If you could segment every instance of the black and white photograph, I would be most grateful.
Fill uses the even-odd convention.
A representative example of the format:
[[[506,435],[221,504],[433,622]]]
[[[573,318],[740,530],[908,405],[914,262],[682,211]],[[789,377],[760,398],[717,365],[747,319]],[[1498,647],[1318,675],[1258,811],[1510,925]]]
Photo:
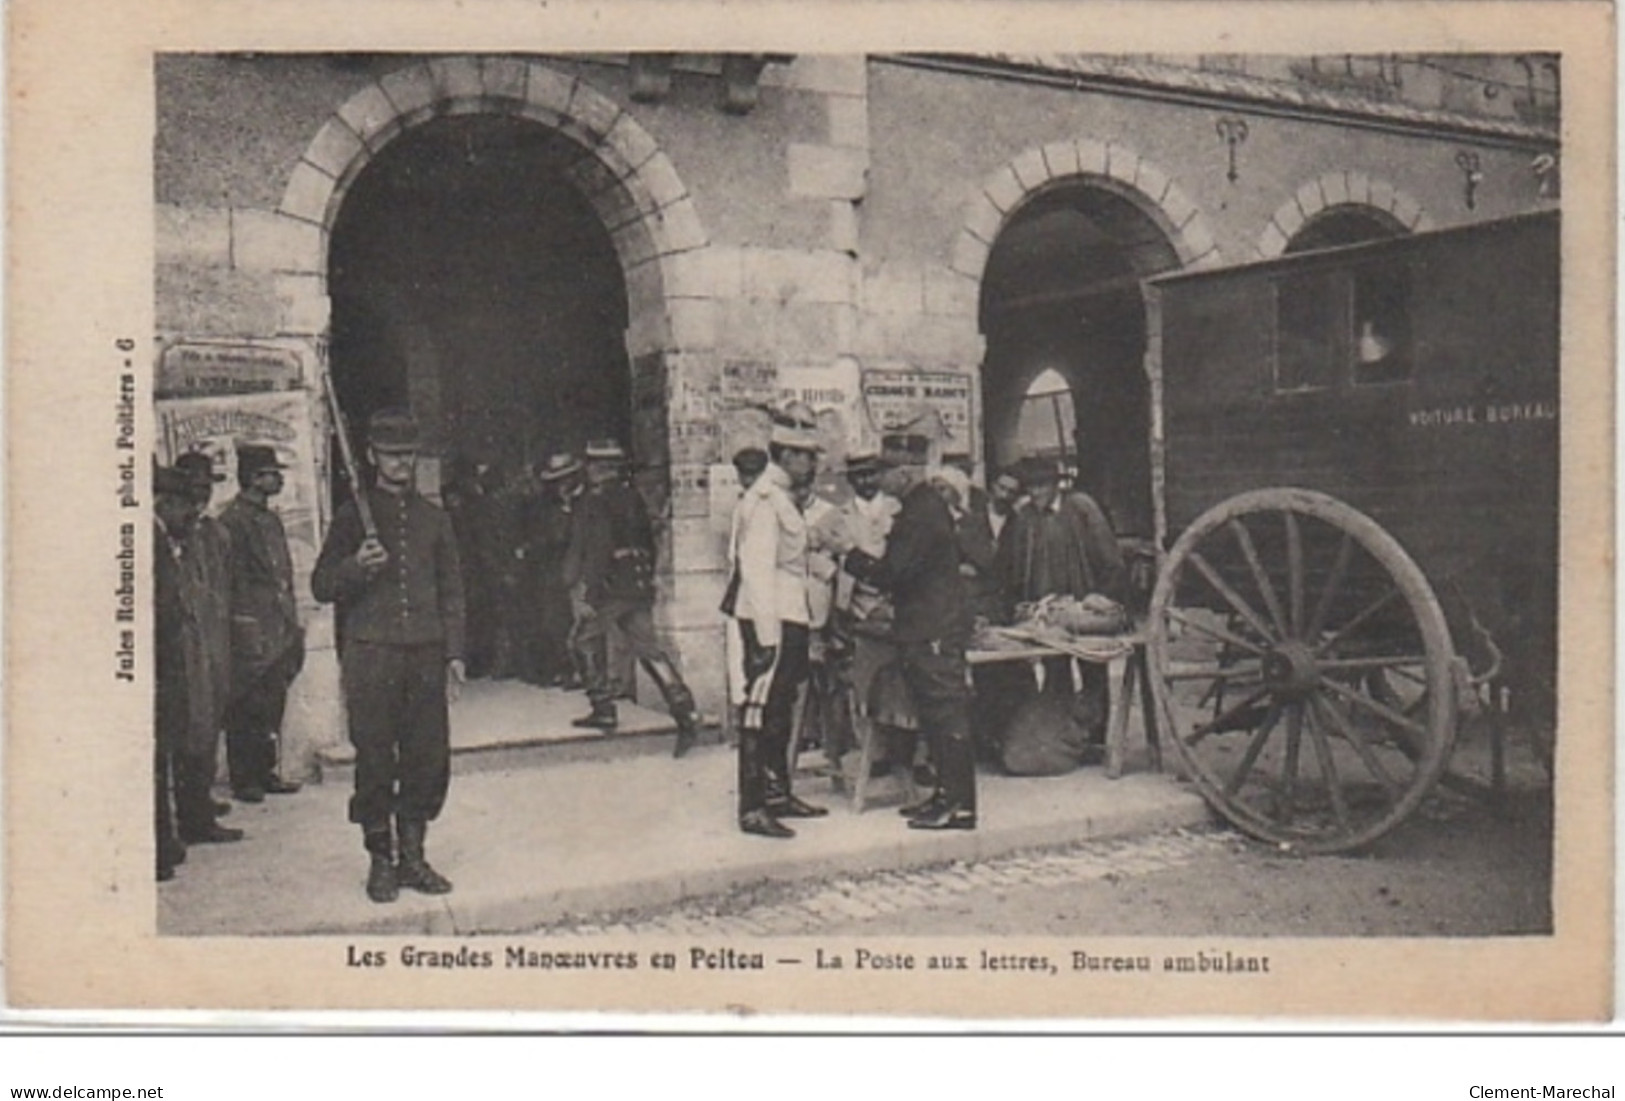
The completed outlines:
[[[1555,951],[1564,930],[1605,928],[1613,871],[1605,862],[1611,801],[1564,794],[1565,771],[1609,761],[1606,699],[1566,692],[1573,630],[1608,644],[1609,624],[1569,622],[1579,543],[1570,518],[1609,485],[1592,408],[1571,428],[1576,393],[1608,393],[1608,350],[1573,351],[1573,57],[1532,22],[1525,43],[1320,52],[1099,49],[1087,34],[952,48],[800,48],[793,37],[725,50],[508,47],[154,48],[146,56],[150,117],[150,232],[151,329],[104,342],[120,405],[106,464],[121,495],[86,529],[119,552],[111,634],[126,722],[123,791],[115,889],[163,950],[199,969],[213,947],[297,959],[263,988],[268,1005],[366,1005],[369,976],[411,1006],[413,975],[469,987],[424,989],[425,1004],[587,1006],[595,980],[667,1009],[889,1006],[888,981],[927,1017],[973,982],[999,984],[998,1004],[1080,1015],[1151,996],[1195,1012],[1272,1013],[1359,999],[1314,971],[1359,948],[1531,952],[1570,981],[1480,1011],[1526,1018],[1606,1012],[1612,977]],[[1563,857],[1583,806],[1599,839]],[[194,1005],[254,996],[187,986]]]

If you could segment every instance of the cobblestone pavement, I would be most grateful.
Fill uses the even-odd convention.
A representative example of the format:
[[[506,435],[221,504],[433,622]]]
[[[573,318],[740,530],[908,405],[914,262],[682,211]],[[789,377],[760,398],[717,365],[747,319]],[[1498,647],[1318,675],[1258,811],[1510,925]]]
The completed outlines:
[[[1227,830],[1182,830],[1124,840],[1088,842],[1062,849],[1028,852],[971,864],[960,862],[928,868],[839,877],[816,883],[753,885],[720,897],[696,899],[657,913],[603,915],[545,925],[536,932],[552,934],[753,935],[796,935],[823,932],[860,921],[937,907],[953,896],[1117,882],[1177,868],[1234,850],[1247,842]]]

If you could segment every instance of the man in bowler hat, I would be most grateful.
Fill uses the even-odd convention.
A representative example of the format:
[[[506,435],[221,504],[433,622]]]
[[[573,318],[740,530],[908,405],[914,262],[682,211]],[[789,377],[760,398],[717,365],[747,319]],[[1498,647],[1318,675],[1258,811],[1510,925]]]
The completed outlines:
[[[292,563],[284,526],[269,502],[283,490],[285,467],[272,446],[245,444],[236,448],[239,492],[219,517],[232,538],[231,630],[232,642],[232,694],[225,718],[227,759],[233,793],[241,801],[258,804],[266,794],[289,794],[300,790],[299,783],[284,780],[279,774],[277,746],[290,685],[303,666],[304,640],[294,595]]]
[[[393,902],[402,886],[430,894],[448,894],[453,884],[429,865],[424,854],[427,826],[442,810],[450,778],[448,705],[464,680],[464,593],[456,543],[447,514],[415,491],[418,426],[406,410],[385,409],[370,419],[368,456],[376,472],[376,484],[365,491],[375,530],[368,530],[354,498],[338,509],[314,570],[312,585],[317,600],[337,605],[337,635],[351,739],[356,749],[355,786],[348,817],[361,827],[371,862],[366,891],[373,902]]]

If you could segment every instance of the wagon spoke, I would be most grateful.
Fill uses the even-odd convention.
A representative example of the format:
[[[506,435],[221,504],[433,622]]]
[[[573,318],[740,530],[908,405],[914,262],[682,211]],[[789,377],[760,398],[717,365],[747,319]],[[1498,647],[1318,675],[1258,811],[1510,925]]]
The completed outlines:
[[[1285,521],[1288,557],[1290,626],[1293,637],[1304,637],[1297,634],[1304,627],[1304,558],[1301,532],[1296,513],[1287,509],[1283,514]]]
[[[1218,572],[1199,552],[1192,550],[1189,556],[1191,561],[1213,587],[1252,628],[1265,640],[1273,641],[1273,636],[1269,626],[1259,614]]]
[[[1224,789],[1226,797],[1233,797],[1250,774],[1270,734],[1278,723],[1281,713],[1280,704],[1272,704],[1264,719],[1255,731],[1252,737],[1236,772],[1227,782]]]
[[[1292,812],[1302,739],[1302,716],[1301,709],[1295,709],[1288,723],[1286,749],[1282,777],[1282,802],[1288,816]]]
[[[1238,647],[1261,657],[1266,653],[1264,647],[1245,639],[1238,635],[1223,628],[1205,624],[1178,609],[1170,607],[1166,609],[1167,616],[1183,625],[1217,640]]]
[[[1389,655],[1352,658],[1326,658],[1317,660],[1317,667],[1322,670],[1362,670],[1379,669],[1387,671],[1401,672],[1404,666],[1420,666],[1425,664],[1425,657],[1418,655]],[[1408,674],[1415,680],[1414,674]],[[1417,678],[1417,683],[1423,683]]]
[[[1312,707],[1330,719],[1331,723],[1355,751],[1370,772],[1380,781],[1392,803],[1402,796],[1402,787],[1391,775],[1362,731],[1330,701],[1317,696],[1312,698]]]
[[[1290,637],[1290,630],[1274,587],[1262,565],[1257,549],[1247,528],[1238,518],[1232,518],[1228,524],[1248,565],[1257,588],[1275,625],[1279,638]]]
[[[1256,661],[1235,665],[1182,663],[1170,665],[1163,673],[1164,679],[1171,682],[1190,680],[1215,680],[1233,684],[1253,682],[1262,676],[1262,667]]]
[[[1218,731],[1243,714],[1270,691],[1266,688],[1258,688],[1240,701],[1214,716],[1214,718],[1196,727],[1183,738],[1186,744],[1193,746],[1209,735]]]
[[[1317,646],[1315,652],[1317,656],[1324,653],[1344,637],[1401,595],[1400,590],[1396,588],[1390,588],[1384,595],[1368,605],[1357,615]]]
[[[1321,632],[1335,600],[1340,590],[1352,558],[1353,540],[1349,533],[1343,532],[1331,573],[1318,601],[1310,624],[1302,637],[1312,643]]]
[[[1322,778],[1326,786],[1339,827],[1346,832],[1350,827],[1349,812],[1333,758],[1331,746],[1319,723],[1312,720],[1308,725],[1318,761]]]
[[[1324,687],[1350,703],[1374,714],[1402,730],[1419,738],[1418,748],[1425,746],[1430,738],[1428,729],[1403,714],[1360,692],[1337,681],[1328,679],[1320,681]]]

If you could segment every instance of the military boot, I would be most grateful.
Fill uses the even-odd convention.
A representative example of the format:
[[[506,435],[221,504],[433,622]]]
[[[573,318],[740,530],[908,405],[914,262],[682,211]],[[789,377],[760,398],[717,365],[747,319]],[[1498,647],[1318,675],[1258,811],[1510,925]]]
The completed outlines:
[[[393,854],[393,839],[388,825],[380,828],[368,828],[364,834],[364,844],[371,857],[371,864],[366,885],[366,893],[371,901],[382,904],[397,901],[399,890]]]
[[[425,859],[424,848],[427,827],[424,822],[401,819],[397,822],[400,839],[400,856],[395,875],[400,886],[413,889],[425,894],[440,895],[450,893],[453,886],[451,882],[432,868]]]
[[[616,705],[613,701],[595,702],[589,714],[572,720],[572,726],[585,729],[598,729],[607,732],[615,730],[618,725],[618,713]]]

